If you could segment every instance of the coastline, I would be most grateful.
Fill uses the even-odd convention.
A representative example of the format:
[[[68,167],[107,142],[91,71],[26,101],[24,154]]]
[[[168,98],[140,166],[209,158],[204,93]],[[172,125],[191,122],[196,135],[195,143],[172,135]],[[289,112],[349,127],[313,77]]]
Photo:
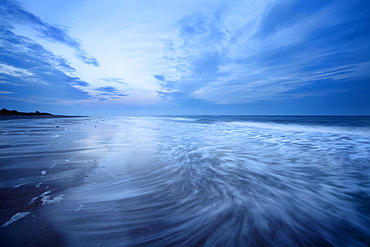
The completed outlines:
[[[13,114],[15,115],[7,114],[3,114],[5,115],[0,115],[0,120],[4,120],[21,119],[31,119],[38,118],[36,119],[43,118],[71,118],[86,117],[84,116],[77,116],[59,115],[29,115]]]

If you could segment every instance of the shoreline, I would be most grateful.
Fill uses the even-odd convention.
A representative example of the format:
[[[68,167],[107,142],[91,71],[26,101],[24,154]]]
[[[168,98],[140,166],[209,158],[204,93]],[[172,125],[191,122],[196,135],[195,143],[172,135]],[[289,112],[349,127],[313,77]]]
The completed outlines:
[[[59,115],[31,115],[13,114],[15,115],[9,114],[3,114],[5,115],[0,115],[0,121],[3,120],[21,119],[32,119],[37,118],[35,119],[42,118],[71,118],[86,117],[84,116],[77,116]]]

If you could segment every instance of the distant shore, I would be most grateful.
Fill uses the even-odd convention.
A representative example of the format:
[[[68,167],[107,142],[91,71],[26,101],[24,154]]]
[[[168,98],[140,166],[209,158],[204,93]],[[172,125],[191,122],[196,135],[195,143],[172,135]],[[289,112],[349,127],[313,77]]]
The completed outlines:
[[[64,118],[79,117],[83,117],[81,116],[76,116],[58,115],[54,115],[50,113],[43,113],[38,111],[32,112],[19,112],[15,110],[9,110],[5,108],[4,107],[1,111],[0,109],[0,120],[18,119],[31,118]]]
[[[26,119],[43,118],[71,118],[84,117],[82,116],[77,116],[59,115],[20,115],[22,114],[16,115],[6,115],[0,114],[0,120],[4,120],[19,119]]]

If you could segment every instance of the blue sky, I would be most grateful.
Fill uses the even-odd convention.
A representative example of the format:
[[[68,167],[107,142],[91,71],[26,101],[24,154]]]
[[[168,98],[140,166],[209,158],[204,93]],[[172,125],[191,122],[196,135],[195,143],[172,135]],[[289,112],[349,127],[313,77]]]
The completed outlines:
[[[20,1],[0,0],[0,95],[1,107],[23,111],[44,111],[60,114],[95,115],[188,114],[347,114],[370,114],[370,0],[331,0],[297,1],[283,0],[274,1],[230,0],[203,1],[197,0],[111,0],[107,1],[59,0],[24,0]]]

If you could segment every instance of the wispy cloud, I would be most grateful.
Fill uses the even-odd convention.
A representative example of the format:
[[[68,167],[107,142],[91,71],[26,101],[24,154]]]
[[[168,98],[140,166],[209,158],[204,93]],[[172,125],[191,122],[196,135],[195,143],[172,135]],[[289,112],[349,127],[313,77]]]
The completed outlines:
[[[88,83],[73,75],[75,70],[67,63],[65,59],[55,55],[40,45],[27,38],[15,34],[4,26],[0,26],[0,35],[2,38],[0,49],[0,81],[2,90],[14,93],[13,99],[23,99],[27,98],[31,99],[52,98],[56,101],[64,99],[85,99],[90,97],[88,93],[83,91],[78,87],[86,87]]]
[[[12,93],[12,97],[2,98],[9,100],[14,100],[44,103],[57,102],[64,100],[78,100],[87,99],[92,96],[88,93],[81,89],[90,85],[78,76],[76,71],[65,58],[55,55],[40,44],[30,39],[20,35],[17,35],[14,31],[15,26],[20,24],[29,26],[38,31],[41,36],[54,42],[60,43],[74,49],[77,57],[87,64],[98,66],[98,62],[84,51],[78,41],[69,36],[63,28],[51,25],[43,21],[38,17],[23,9],[18,2],[6,0],[0,1],[0,34],[1,38],[0,49],[0,81],[2,90]]]
[[[127,85],[126,81],[125,83],[123,79],[119,78],[102,78],[101,80],[105,81],[103,82],[116,83],[126,85]]]
[[[82,61],[87,64],[90,64],[94,66],[99,66],[99,62],[93,57],[87,54],[84,50],[79,42],[75,39],[69,36],[67,32],[63,27],[52,25],[42,20],[38,17],[22,8],[20,4],[15,1],[9,0],[2,0],[0,3],[1,18],[0,19],[2,21],[3,25],[10,29],[14,28],[15,25],[20,24],[26,25],[32,28],[37,31],[45,38],[53,42],[57,42],[70,47],[75,50],[75,55]]]
[[[368,100],[370,75],[370,2],[365,0],[348,0],[314,1],[298,0],[270,1],[219,0],[208,2],[195,0],[167,1],[115,1],[115,5],[100,1],[61,1],[41,5],[38,0],[32,4],[26,0],[0,0],[0,88],[2,92],[0,97],[12,105],[16,99],[39,104],[55,104],[84,107],[101,105],[118,107],[139,106],[178,109],[182,110],[213,109],[246,109],[251,106],[260,106],[264,109],[297,104],[292,102],[318,102],[319,96],[322,103],[331,98],[333,108],[337,107],[337,102],[357,108]],[[91,54],[99,58],[98,62]]]
[[[175,68],[180,75],[180,79],[169,88],[165,83],[161,94],[174,99],[183,100],[184,94],[191,98],[197,98],[221,104],[238,103],[286,98],[290,95],[295,98],[292,92],[310,85],[317,88],[317,94],[321,90],[319,85],[325,83],[329,86],[336,87],[334,81],[338,84],[345,84],[351,89],[352,80],[370,76],[358,68],[365,66],[370,70],[368,63],[370,59],[368,52],[370,48],[370,5],[364,1],[317,1],[313,3],[309,1],[279,1],[268,4],[261,2],[259,7],[253,6],[260,18],[248,18],[250,6],[241,2],[221,3],[211,11],[200,11],[183,17],[177,24],[177,29],[174,36],[166,43],[167,59],[175,64]],[[168,92],[171,88],[174,92]]]
[[[259,24],[258,33],[257,31],[256,36],[262,39],[266,39],[269,35],[273,35],[281,30],[289,27],[295,25],[304,19],[309,18],[330,3],[329,1],[298,1],[288,0],[286,1],[278,1],[270,7],[266,9],[265,13]]]
[[[163,82],[164,80],[165,82],[165,77],[162,75],[154,75],[154,78],[158,80]]]
[[[104,87],[100,87],[94,90],[96,90],[101,92],[100,95],[109,96],[110,98],[114,98],[126,96],[128,95],[121,92],[121,91],[114,87],[110,86],[106,86]]]

